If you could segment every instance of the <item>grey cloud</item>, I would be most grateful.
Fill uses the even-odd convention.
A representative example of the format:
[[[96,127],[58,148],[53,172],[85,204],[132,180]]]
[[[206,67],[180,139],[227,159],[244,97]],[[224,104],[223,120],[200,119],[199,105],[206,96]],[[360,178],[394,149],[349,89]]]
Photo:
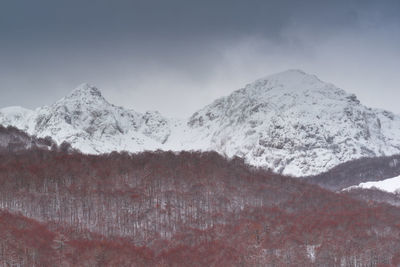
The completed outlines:
[[[246,1],[242,0],[198,1],[179,0],[159,1],[154,0],[118,1],[101,0],[95,1],[13,0],[0,3],[0,107],[19,104],[30,108],[51,103],[66,94],[75,86],[83,82],[95,83],[112,102],[139,110],[156,109],[169,115],[185,116],[215,98],[226,94],[261,76],[289,68],[302,68],[359,95],[368,104],[400,112],[389,94],[400,96],[398,85],[400,81],[396,72],[400,58],[398,45],[400,40],[400,2],[395,0],[380,1],[364,0],[323,1],[319,0],[297,1],[282,0],[270,1],[260,0]]]

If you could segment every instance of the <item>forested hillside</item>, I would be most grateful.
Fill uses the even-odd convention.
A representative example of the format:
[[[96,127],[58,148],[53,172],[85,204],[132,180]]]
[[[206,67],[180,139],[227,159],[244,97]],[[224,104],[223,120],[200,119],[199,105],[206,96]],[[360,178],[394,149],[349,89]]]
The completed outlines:
[[[400,155],[392,155],[394,156],[366,158],[363,158],[343,163],[335,167],[324,173],[304,178],[307,182],[318,185],[329,190],[336,191],[355,185],[357,185],[363,182],[374,181],[378,181],[394,177],[400,175]]]
[[[13,153],[27,150],[28,149],[38,148],[45,149],[51,149],[51,147],[56,150],[57,146],[53,140],[49,137],[43,138],[39,138],[29,135],[23,131],[11,126],[5,127],[0,124],[0,153]]]
[[[299,180],[281,176],[247,166],[239,157],[228,161],[214,152],[205,153],[185,152],[178,153],[166,152],[143,153],[134,155],[123,153],[114,153],[101,156],[90,156],[74,153],[33,149],[24,153],[0,155],[0,207],[2,211],[0,221],[1,244],[0,255],[4,265],[21,264],[27,266],[147,266],[151,265],[166,266],[383,266],[400,264],[400,210],[392,206],[363,202],[310,185]]]

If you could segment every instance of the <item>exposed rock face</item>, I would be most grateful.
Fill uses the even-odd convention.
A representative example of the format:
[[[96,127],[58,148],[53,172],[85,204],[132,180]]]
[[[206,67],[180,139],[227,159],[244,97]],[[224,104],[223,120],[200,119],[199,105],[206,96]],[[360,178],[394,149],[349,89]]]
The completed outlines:
[[[316,77],[297,70],[290,70],[260,79],[234,92],[230,95],[219,99],[195,113],[188,120],[177,120],[165,118],[157,112],[148,112],[144,114],[112,105],[105,100],[98,89],[87,84],[80,85],[68,96],[47,107],[43,107],[33,111],[14,107],[0,110],[0,124],[12,125],[33,134],[43,137],[49,135],[58,142],[67,141],[74,147],[86,153],[100,153],[124,150],[134,152],[146,150],[214,150],[225,155],[243,157],[250,164],[271,169],[276,172],[296,176],[314,175],[325,171],[341,163],[358,158],[389,155],[400,153],[400,117],[386,111],[365,107],[358,101],[355,95],[349,94],[333,85],[321,81]]]

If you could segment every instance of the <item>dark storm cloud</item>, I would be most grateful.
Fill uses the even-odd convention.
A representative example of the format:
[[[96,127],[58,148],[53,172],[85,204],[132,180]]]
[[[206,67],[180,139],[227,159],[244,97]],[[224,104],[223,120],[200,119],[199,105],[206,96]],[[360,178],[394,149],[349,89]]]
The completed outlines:
[[[288,68],[303,68],[360,95],[360,99],[371,105],[395,109],[393,98],[376,97],[378,91],[400,95],[397,91],[400,31],[399,23],[400,1],[341,0],[337,1],[264,1],[224,0],[218,1],[158,0],[128,1],[122,0],[76,1],[41,0],[36,1],[7,0],[0,2],[0,106],[19,105],[33,107],[50,103],[67,93],[79,83],[88,81],[99,86],[110,101],[139,110],[154,109],[176,116],[186,115],[217,97],[229,92],[260,76]]]
[[[342,26],[346,27],[357,22],[358,11],[368,8],[374,9],[379,8],[388,15],[397,16],[392,7],[399,4],[394,0],[390,6],[380,5],[376,6],[376,1],[287,1],[283,0],[275,1],[255,0],[251,1],[237,0],[203,1],[174,0],[166,1],[145,0],[141,1],[127,1],[123,0],[115,1],[106,0],[90,1],[79,1],[75,0],[65,1],[50,0],[26,1],[15,0],[3,2],[1,10],[1,28],[6,37],[10,37],[16,40],[43,41],[67,41],[71,39],[85,42],[90,40],[103,41],[108,38],[116,37],[123,38],[147,37],[152,38],[186,38],[210,36],[239,36],[245,34],[257,34],[279,38],[280,32],[285,25],[297,22],[315,24],[320,27],[329,26]]]

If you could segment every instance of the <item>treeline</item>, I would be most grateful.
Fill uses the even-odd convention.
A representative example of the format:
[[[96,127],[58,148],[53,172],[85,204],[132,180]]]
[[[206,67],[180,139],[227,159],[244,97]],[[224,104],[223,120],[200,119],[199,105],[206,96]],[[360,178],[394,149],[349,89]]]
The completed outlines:
[[[248,166],[239,158],[228,160],[213,152],[161,152],[134,154],[122,153],[94,156],[51,150],[34,149],[23,153],[9,153],[0,155],[0,208],[12,214],[4,213],[0,219],[0,257],[6,266],[20,264],[28,266],[132,266],[371,266],[400,265],[400,210],[394,207],[358,201],[344,195],[336,194],[299,180],[281,176]],[[38,241],[29,243],[29,234],[35,240],[42,237],[43,245]],[[18,222],[11,225],[4,223],[13,220]]]
[[[38,150],[36,149],[57,151],[73,153],[78,151],[72,148],[68,142],[64,142],[59,145],[49,136],[43,138],[32,136],[21,130],[17,128],[10,126],[5,127],[2,125],[0,125],[0,153],[4,154],[13,153],[24,153],[28,150]]]
[[[393,156],[369,158],[364,158],[351,161],[339,165],[324,173],[314,176],[304,178],[307,182],[318,185],[324,188],[334,191],[338,191],[342,189],[368,181],[378,181],[398,176],[400,175],[400,155],[393,155]]]
[[[342,194],[345,194],[353,198],[368,202],[375,201],[373,202],[384,203],[388,203],[388,204],[400,207],[400,194],[398,193],[393,193],[387,192],[374,188],[369,189],[361,188],[353,188],[355,189],[347,190],[343,191]]]

